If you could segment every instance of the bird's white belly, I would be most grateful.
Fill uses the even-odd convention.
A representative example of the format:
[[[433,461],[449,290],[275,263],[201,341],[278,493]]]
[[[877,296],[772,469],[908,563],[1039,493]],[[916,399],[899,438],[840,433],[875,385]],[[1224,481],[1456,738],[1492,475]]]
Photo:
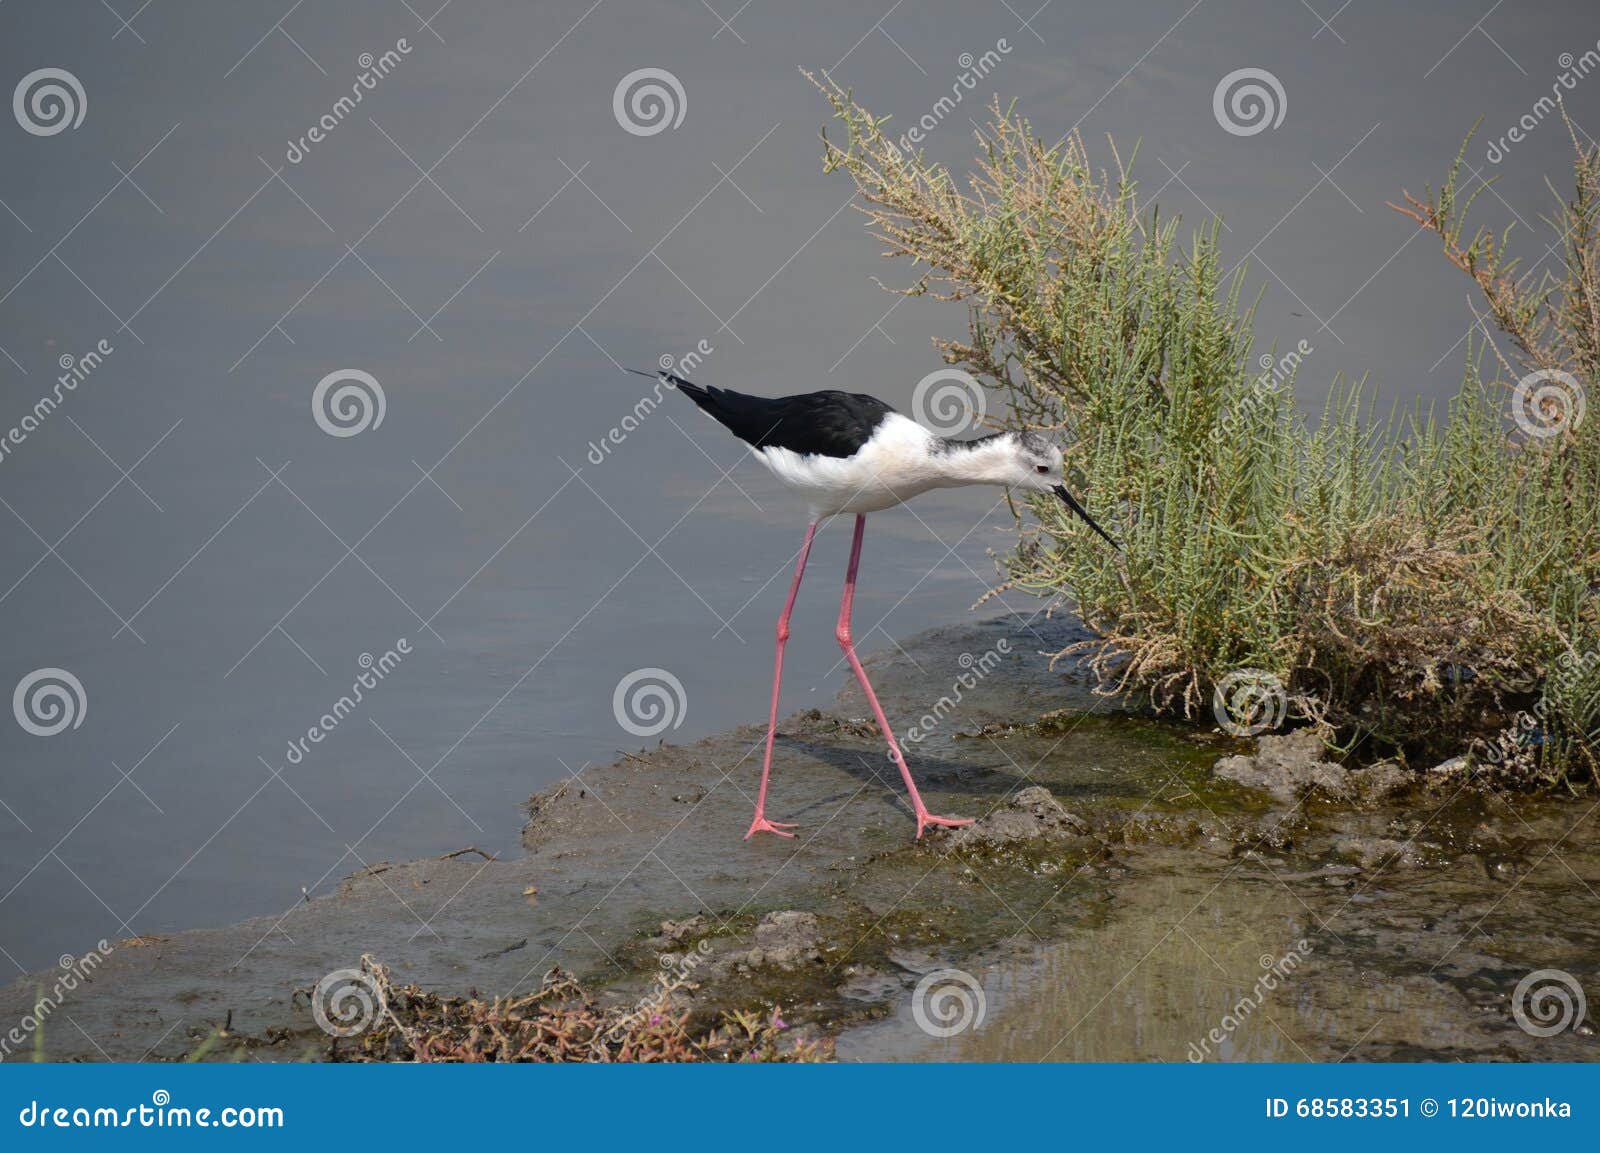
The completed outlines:
[[[752,450],[784,485],[807,500],[814,516],[872,512],[890,508],[945,483],[943,476],[931,465],[927,446],[931,435],[917,423],[892,413],[871,440],[852,457],[842,458],[800,454],[772,446]]]

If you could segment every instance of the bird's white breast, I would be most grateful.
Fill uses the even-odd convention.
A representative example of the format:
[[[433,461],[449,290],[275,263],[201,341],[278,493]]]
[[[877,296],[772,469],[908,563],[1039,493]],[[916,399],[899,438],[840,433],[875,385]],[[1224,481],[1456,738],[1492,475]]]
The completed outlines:
[[[784,485],[807,499],[815,517],[846,513],[866,513],[889,508],[945,483],[932,434],[915,422],[897,413],[889,413],[856,455],[846,458],[799,454],[791,450],[770,446],[751,449]]]

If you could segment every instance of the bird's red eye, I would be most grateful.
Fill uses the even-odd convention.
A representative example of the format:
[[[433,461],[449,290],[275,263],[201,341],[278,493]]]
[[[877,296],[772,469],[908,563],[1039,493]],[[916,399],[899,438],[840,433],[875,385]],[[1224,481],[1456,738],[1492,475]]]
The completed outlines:
[[[1036,473],[1043,475],[1048,474],[1050,470],[1049,466],[1045,465],[1036,465]]]

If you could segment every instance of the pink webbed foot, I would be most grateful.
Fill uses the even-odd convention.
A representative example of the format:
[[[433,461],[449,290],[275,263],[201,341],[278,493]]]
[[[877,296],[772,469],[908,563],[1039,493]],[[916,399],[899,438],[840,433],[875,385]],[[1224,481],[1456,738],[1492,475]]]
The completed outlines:
[[[917,813],[917,829],[916,838],[920,840],[927,826],[955,828],[974,824],[974,819],[966,818],[951,818],[934,815],[924,810]]]
[[[758,812],[744,838],[748,840],[758,832],[769,832],[782,837],[793,838],[796,834],[784,830],[798,827],[795,823],[771,822]]]

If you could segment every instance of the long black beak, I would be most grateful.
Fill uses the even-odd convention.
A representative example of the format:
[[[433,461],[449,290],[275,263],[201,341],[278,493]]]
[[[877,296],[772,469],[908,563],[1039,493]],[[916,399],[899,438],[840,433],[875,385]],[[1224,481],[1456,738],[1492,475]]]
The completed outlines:
[[[1064,485],[1055,485],[1053,490],[1068,506],[1077,515],[1114,548],[1121,552],[1121,547],[1089,514]]]

